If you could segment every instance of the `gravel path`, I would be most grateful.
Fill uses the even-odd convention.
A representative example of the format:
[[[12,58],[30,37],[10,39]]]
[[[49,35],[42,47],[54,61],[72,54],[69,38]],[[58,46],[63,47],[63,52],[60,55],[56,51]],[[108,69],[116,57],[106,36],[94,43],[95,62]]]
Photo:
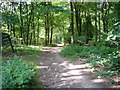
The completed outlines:
[[[71,62],[65,58],[59,55],[60,50],[64,47],[43,47],[43,49],[41,53],[40,60],[41,58],[40,63],[40,70],[42,73],[40,76],[40,80],[41,80],[43,85],[47,88],[109,88],[110,86],[104,83],[105,81],[101,79],[96,79],[97,76],[91,72],[91,70],[86,68],[86,64],[84,63],[85,59],[78,60],[73,62]]]

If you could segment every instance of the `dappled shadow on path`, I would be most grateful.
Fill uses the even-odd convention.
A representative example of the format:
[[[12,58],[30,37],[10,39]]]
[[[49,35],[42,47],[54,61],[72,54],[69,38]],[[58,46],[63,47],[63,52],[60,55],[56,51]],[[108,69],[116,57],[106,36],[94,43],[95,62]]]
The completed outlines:
[[[78,61],[71,62],[66,59],[68,58],[61,57],[59,54],[59,53],[62,48],[63,47],[43,47],[43,49],[41,53],[40,62],[40,66],[38,66],[38,67],[42,73],[39,77],[45,87],[50,88],[108,88],[110,87],[106,84],[102,82],[105,82],[105,80],[101,79],[96,80],[97,76],[92,73],[91,70],[91,69],[86,68],[86,65],[84,61],[88,60],[86,59],[85,59],[81,61],[80,60]]]

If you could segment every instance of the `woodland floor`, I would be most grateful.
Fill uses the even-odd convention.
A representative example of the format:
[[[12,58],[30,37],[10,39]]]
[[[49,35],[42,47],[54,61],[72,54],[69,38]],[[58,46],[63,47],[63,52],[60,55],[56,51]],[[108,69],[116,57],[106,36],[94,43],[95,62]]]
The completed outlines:
[[[79,59],[75,61],[71,61],[67,60],[70,58],[66,58],[59,55],[59,53],[63,47],[42,47],[43,49],[40,54],[40,66],[38,67],[42,73],[43,74],[38,75],[39,78],[42,83],[43,86],[47,88],[111,88],[112,86],[108,84],[107,83],[105,79],[97,79],[97,75],[90,70],[92,69],[87,69],[85,61],[88,59]]]

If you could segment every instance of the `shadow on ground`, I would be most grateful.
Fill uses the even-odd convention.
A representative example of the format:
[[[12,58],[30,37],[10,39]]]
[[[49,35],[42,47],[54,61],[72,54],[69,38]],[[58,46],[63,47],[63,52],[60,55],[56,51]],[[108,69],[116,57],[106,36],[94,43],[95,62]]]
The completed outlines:
[[[71,62],[66,59],[68,58],[61,57],[59,54],[60,50],[64,47],[43,47],[43,49],[41,53],[40,60],[40,66],[37,67],[40,68],[40,69],[42,73],[43,74],[39,75],[40,80],[41,80],[43,85],[48,88],[108,88],[112,87],[105,83],[106,81],[103,79],[97,79],[97,76],[93,73],[92,73],[90,68],[89,70],[86,66],[86,63],[84,62],[88,59],[82,59],[77,61]]]

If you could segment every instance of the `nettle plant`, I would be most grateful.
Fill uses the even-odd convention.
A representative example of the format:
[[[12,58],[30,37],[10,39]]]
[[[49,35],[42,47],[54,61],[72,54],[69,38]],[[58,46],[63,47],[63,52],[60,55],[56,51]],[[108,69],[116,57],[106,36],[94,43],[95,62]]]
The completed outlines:
[[[25,86],[25,84],[29,83],[32,78],[35,74],[35,69],[34,69],[32,64],[29,64],[24,61],[21,60],[18,56],[14,56],[13,60],[9,60],[3,63],[2,68],[2,87],[5,88],[21,87]]]

